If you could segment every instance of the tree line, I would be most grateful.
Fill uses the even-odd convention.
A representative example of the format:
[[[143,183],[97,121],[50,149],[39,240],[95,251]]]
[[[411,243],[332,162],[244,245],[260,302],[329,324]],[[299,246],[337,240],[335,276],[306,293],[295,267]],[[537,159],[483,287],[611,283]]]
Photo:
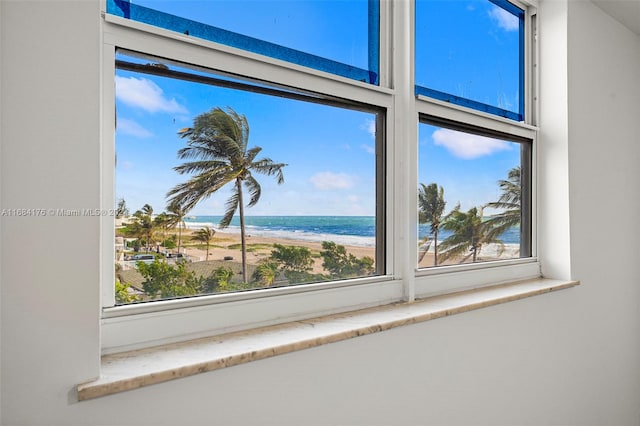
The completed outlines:
[[[209,276],[199,276],[193,271],[188,270],[186,262],[182,260],[173,265],[157,259],[151,263],[136,262],[137,269],[144,279],[142,286],[145,295],[150,299],[182,297],[222,292],[245,290],[276,285],[290,285],[367,276],[374,272],[374,259],[367,256],[359,258],[347,252],[344,246],[328,241],[323,241],[320,255],[325,273],[313,273],[314,258],[312,252],[307,247],[274,244],[270,256],[255,266],[250,282],[233,280],[235,273],[229,266],[221,266],[214,269]],[[118,303],[130,303],[143,300],[140,296],[132,294],[128,291],[129,285],[118,281],[116,283],[116,299]]]

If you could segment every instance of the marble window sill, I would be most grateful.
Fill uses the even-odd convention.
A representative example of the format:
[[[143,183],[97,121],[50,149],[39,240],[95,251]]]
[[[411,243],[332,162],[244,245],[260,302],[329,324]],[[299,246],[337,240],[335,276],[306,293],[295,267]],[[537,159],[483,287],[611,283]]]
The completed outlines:
[[[366,335],[406,325],[413,324],[572,287],[578,285],[579,281],[561,281],[541,278],[458,292],[420,300],[410,303],[399,303],[272,326],[139,350],[103,356],[101,364],[101,377],[94,381],[77,385],[77,399],[82,401],[202,373],[360,336]]]

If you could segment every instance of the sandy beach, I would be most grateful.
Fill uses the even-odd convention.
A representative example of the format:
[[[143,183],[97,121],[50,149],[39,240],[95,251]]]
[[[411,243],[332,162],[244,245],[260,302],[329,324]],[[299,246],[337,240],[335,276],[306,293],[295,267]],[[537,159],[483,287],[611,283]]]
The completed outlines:
[[[322,258],[318,255],[322,250],[321,242],[282,238],[267,237],[252,235],[247,235],[247,264],[254,265],[270,256],[274,244],[301,246],[307,247],[314,256],[314,262],[313,273],[321,273],[325,272],[322,266]],[[210,243],[208,260],[241,262],[240,233],[216,230],[215,235]],[[191,236],[195,231],[189,229],[183,232],[184,244],[180,250],[194,262],[206,261],[207,254],[203,243],[191,240]],[[369,257],[375,259],[375,248],[368,246],[344,245],[347,251],[358,258]],[[434,266],[434,254],[432,248],[425,255],[418,265],[419,269]],[[479,260],[494,260],[498,258],[484,253]],[[448,265],[461,263],[459,259],[451,259],[441,264]],[[506,252],[501,258],[507,258],[518,257]],[[468,263],[472,260],[468,259],[463,263]],[[176,248],[169,252],[177,252]]]
[[[247,263],[250,265],[256,265],[262,260],[269,257],[273,248],[273,244],[303,246],[309,249],[313,255],[319,255],[322,250],[322,243],[318,242],[279,238],[266,237],[251,235],[247,235]],[[216,230],[216,233],[210,244],[208,260],[224,260],[225,258],[232,257],[234,262],[241,262],[241,252],[240,248],[241,238],[239,233],[233,233]],[[194,242],[192,240],[181,250],[194,261],[204,261],[206,258],[206,250],[201,248],[193,247]],[[375,259],[375,249],[372,247],[368,247],[349,245],[345,245],[346,250],[358,258],[368,256]],[[314,262],[313,273],[321,273],[325,272],[322,266],[322,258],[314,256]],[[190,235],[193,231],[188,230],[185,234]],[[198,243],[197,246],[202,246],[202,243]]]
[[[318,255],[322,250],[322,243],[318,242],[281,238],[266,237],[251,235],[247,235],[247,264],[253,265],[270,256],[274,244],[301,246],[307,247],[314,255]],[[240,234],[216,230],[216,234],[210,244],[208,260],[223,260],[227,257],[232,257],[234,262],[241,262]],[[369,257],[375,259],[375,248],[368,246],[345,245],[346,250],[358,258]],[[191,246],[192,242],[183,247],[183,251],[194,261],[204,261],[206,257],[206,250]],[[434,253],[429,250],[419,264],[419,268],[434,266]],[[322,266],[322,258],[315,256],[313,273],[321,273],[325,272]],[[459,263],[453,259],[444,263],[448,265]],[[188,230],[185,235],[190,235],[194,231]]]
[[[201,273],[209,273],[211,268],[226,264],[239,271],[242,259],[240,233],[217,230],[213,238],[210,242],[208,258],[204,243],[194,240],[195,229],[187,229],[182,231],[182,245],[180,252],[187,255],[193,268],[202,269]],[[274,244],[279,244],[287,246],[302,246],[307,248],[311,251],[314,263],[311,272],[317,274],[327,274],[322,265],[323,260],[319,253],[323,250],[321,242],[279,237],[268,237],[248,234],[247,239],[247,264],[250,270],[261,261],[270,257]],[[375,248],[370,246],[349,245],[345,244],[346,251],[358,258],[369,257],[375,260]],[[484,247],[477,261],[484,261],[518,257],[517,253],[505,252],[502,256],[495,255],[495,247]],[[417,264],[418,268],[428,268],[434,266],[434,255],[432,247]],[[439,262],[440,265],[451,265],[463,263],[471,263],[470,257],[461,262],[461,258],[454,258],[443,262]],[[171,253],[178,253],[177,248],[167,251]],[[165,252],[164,247],[156,247],[161,252]],[[126,265],[124,269],[130,269]]]

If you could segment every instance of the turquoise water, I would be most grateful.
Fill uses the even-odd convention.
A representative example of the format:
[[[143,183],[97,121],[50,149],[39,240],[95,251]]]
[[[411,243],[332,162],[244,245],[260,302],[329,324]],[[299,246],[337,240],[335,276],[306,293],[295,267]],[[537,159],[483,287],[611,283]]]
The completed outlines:
[[[333,241],[339,244],[366,246],[375,246],[375,217],[371,216],[247,216],[245,220],[247,233],[251,235],[312,241]],[[206,225],[217,229],[222,216],[196,216],[185,218],[186,226],[192,229],[197,229]],[[519,228],[512,228],[500,237],[505,244],[519,244]],[[239,233],[239,218],[235,216],[227,231]],[[420,240],[430,233],[429,225],[420,225],[418,230]],[[450,233],[444,230],[439,233],[439,242],[448,237]]]

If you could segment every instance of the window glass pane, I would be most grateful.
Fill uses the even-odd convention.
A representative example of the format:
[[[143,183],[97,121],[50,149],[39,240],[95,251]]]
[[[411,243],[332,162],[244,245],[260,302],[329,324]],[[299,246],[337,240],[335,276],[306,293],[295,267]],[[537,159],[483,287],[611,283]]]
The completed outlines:
[[[341,105],[337,100],[305,101],[305,95],[282,91],[232,80],[151,59],[137,59],[120,54],[117,59],[116,86],[117,129],[116,134],[116,202],[127,206],[116,222],[116,270],[118,303],[300,284],[374,275],[379,274],[383,261],[376,261],[378,219],[376,199],[380,178],[377,168],[379,147],[376,141],[376,126],[381,114],[369,107]],[[246,237],[246,279],[243,279],[243,267],[237,179],[241,179]],[[233,214],[228,227],[221,227],[226,212]],[[242,131],[243,115],[250,130]],[[234,83],[238,88],[223,87]],[[279,96],[265,94],[270,90]],[[278,182],[281,171],[284,181]]]
[[[430,124],[421,123],[419,127],[419,180],[418,191],[419,237],[418,263],[421,268],[524,257],[530,256],[530,237],[529,188],[521,182],[527,182],[530,144],[499,139]]]
[[[378,84],[379,7],[378,0],[323,1],[311,0],[134,0],[108,0],[108,9],[110,13],[193,36],[224,44],[366,82]]]
[[[441,0],[416,0],[416,89],[418,93],[521,121],[524,107],[524,12],[506,1],[472,0],[459,1]]]

